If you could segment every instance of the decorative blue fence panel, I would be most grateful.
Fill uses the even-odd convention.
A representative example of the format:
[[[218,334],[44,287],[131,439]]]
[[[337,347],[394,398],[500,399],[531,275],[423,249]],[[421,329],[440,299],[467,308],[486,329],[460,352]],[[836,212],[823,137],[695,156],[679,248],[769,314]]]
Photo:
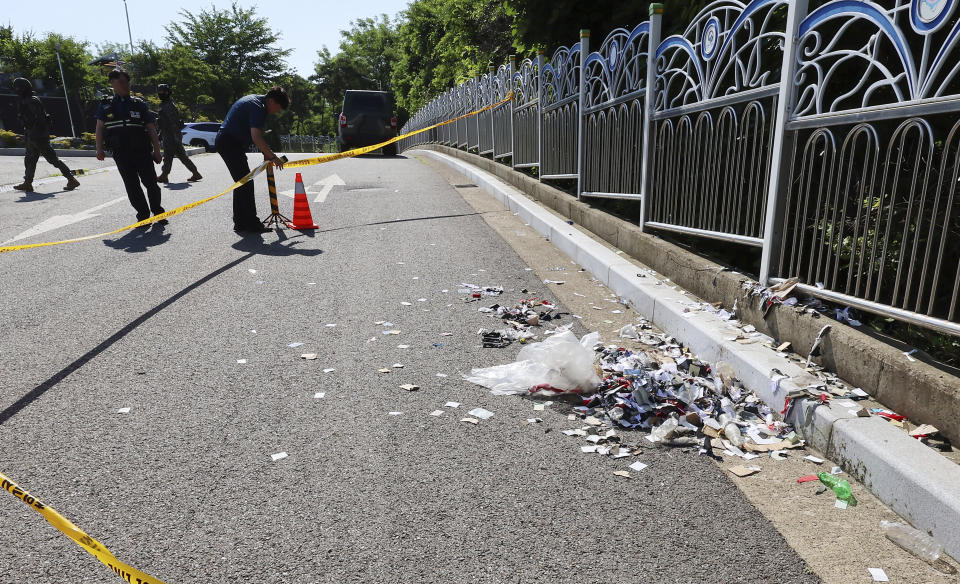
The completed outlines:
[[[513,74],[514,107],[513,112],[513,168],[530,168],[539,166],[539,94],[540,90],[539,81],[541,56],[536,60],[524,59]]]
[[[544,64],[542,71],[541,106],[541,179],[578,179],[578,162],[577,158],[579,114],[580,56],[580,42],[569,48],[563,47],[556,50],[550,60]]]

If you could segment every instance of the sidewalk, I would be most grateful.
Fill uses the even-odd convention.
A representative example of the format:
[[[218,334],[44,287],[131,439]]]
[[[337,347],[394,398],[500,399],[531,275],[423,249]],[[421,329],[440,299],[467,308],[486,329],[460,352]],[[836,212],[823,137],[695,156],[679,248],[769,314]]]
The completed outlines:
[[[667,286],[650,278],[639,278],[633,264],[597,242],[517,189],[462,159],[483,161],[474,155],[447,155],[447,149],[434,148],[420,151],[461,172],[523,219],[617,294],[630,300],[632,306],[664,331],[678,338],[703,358],[712,361],[726,361],[733,365],[743,383],[778,411],[783,408],[788,392],[817,383],[816,378],[774,351],[755,344],[743,345],[731,341],[731,325],[712,314],[689,315],[684,310],[691,299],[688,293],[676,286]],[[956,529],[960,516],[960,467],[881,419],[874,417],[862,418],[837,405],[824,406],[810,399],[795,400],[790,420],[810,445],[835,460],[881,500],[919,529],[931,532],[953,557],[960,557],[960,533]],[[787,376],[774,383],[775,371]]]

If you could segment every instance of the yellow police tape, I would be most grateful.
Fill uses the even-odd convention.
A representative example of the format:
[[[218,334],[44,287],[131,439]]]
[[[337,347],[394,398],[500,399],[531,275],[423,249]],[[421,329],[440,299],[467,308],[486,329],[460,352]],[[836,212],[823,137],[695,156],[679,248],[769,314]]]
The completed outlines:
[[[147,574],[120,561],[102,544],[92,538],[70,521],[29,493],[21,488],[4,474],[0,473],[0,487],[7,491],[41,514],[48,522],[70,538],[82,548],[95,557],[127,582],[133,584],[164,584],[162,581]]]
[[[0,254],[7,252],[72,243],[105,237],[125,231],[150,224],[184,212],[212,201],[224,195],[250,181],[262,172],[270,162],[264,162],[245,176],[226,189],[217,194],[185,205],[124,227],[119,228],[112,231],[65,240],[9,246],[0,246]],[[355,149],[345,152],[298,160],[284,163],[284,167],[299,168],[321,164],[369,153],[409,137],[473,116],[500,106],[512,100],[515,95],[511,91],[506,98],[498,102],[461,116],[392,138],[379,144]]]

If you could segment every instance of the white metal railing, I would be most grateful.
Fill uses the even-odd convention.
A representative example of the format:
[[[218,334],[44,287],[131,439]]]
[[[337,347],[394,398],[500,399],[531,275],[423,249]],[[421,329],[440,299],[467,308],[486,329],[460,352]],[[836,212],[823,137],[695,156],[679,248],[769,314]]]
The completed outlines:
[[[952,334],[960,334],[960,50],[960,0],[716,0],[704,8],[681,33],[661,40],[662,5],[651,5],[649,20],[631,29],[616,29],[591,53],[589,31],[582,31],[579,43],[517,63],[516,58],[441,95],[412,116],[403,131],[412,131],[495,103],[513,91],[515,100],[463,121],[403,140],[403,150],[425,143],[444,143],[536,172],[541,181],[576,181],[577,197],[628,199],[638,206],[640,227],[717,240],[761,250],[760,280],[767,283],[798,275],[802,289],[816,296]]]

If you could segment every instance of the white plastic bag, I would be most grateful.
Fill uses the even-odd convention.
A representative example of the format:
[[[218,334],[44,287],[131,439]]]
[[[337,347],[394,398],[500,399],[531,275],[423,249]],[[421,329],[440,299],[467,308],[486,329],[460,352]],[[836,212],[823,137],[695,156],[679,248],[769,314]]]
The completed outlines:
[[[599,340],[599,334],[595,332],[586,335],[579,341],[568,328],[551,336],[542,342],[531,344],[520,350],[515,363],[485,368],[473,369],[469,375],[463,375],[466,380],[488,388],[496,395],[509,395],[529,392],[532,387],[543,384],[562,390],[588,393],[596,390],[601,381],[597,375],[594,366],[595,353],[593,349]]]

